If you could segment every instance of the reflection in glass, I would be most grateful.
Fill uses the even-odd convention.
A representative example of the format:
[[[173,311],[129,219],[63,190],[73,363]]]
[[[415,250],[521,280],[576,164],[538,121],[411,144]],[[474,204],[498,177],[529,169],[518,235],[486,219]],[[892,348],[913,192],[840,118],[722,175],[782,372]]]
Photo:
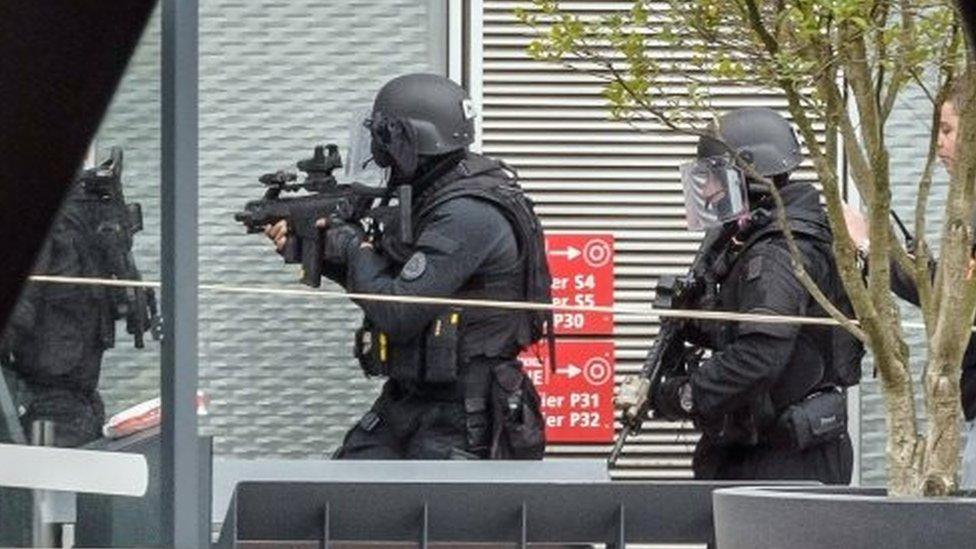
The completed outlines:
[[[45,281],[30,283],[25,288],[3,335],[1,361],[11,407],[16,412],[19,425],[10,425],[11,439],[16,441],[33,440],[35,432],[43,431],[39,424],[49,422],[54,435],[45,444],[62,447],[77,447],[100,438],[105,420],[105,408],[98,389],[104,352],[116,346],[116,321],[123,321],[135,347],[144,349],[146,332],[158,339],[159,322],[153,289]],[[72,184],[34,266],[34,275],[107,280],[141,280],[141,275],[132,254],[134,235],[142,229],[142,211],[139,203],[126,203],[122,183],[123,153],[121,148],[113,147],[109,157],[94,168],[83,170]]]
[[[142,204],[127,199],[122,148],[112,146],[97,165],[80,171],[70,186],[32,269],[33,279],[26,283],[0,341],[0,408],[3,442],[101,450],[126,449],[108,438],[119,438],[105,429],[107,407],[102,397],[103,367],[114,350],[132,350],[157,363],[146,340],[158,340],[160,324],[153,288],[119,284],[143,279],[133,249],[143,227]],[[60,493],[5,489],[0,494],[0,541],[4,545],[59,544],[66,524],[72,523],[70,510],[90,518],[85,524],[71,524],[70,538],[111,543],[111,537],[95,534],[109,519],[110,513],[91,513],[96,496],[75,497],[69,492]],[[113,475],[112,470],[91,471],[93,479]],[[111,501],[106,495],[94,507]]]
[[[3,340],[2,358],[4,387],[0,385],[0,434],[5,442],[31,442],[31,429],[37,420],[49,420],[50,444],[94,450],[123,452],[145,456],[149,471],[149,489],[143,498],[72,493],[76,519],[70,526],[77,546],[153,546],[162,543],[159,476],[160,444],[157,428],[143,429],[153,422],[129,423],[130,431],[106,433],[105,424],[115,414],[160,396],[160,344],[153,339],[159,327],[153,286],[123,285],[119,282],[159,281],[160,117],[160,28],[158,15],[149,23],[119,85],[93,142],[91,163],[79,171],[32,270],[35,275],[106,280],[112,284],[95,284],[36,278],[26,283]],[[58,526],[70,523],[35,504],[43,495],[26,490],[0,489],[0,546],[26,546],[36,539],[37,522],[56,532]],[[109,466],[88,470],[88,480],[119,478],[119,472]]]

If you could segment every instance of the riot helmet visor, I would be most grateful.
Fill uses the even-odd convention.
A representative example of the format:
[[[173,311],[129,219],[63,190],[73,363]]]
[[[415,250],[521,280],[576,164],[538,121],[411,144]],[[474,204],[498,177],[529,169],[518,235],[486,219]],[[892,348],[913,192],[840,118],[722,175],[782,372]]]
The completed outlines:
[[[371,127],[371,109],[367,107],[354,113],[349,123],[348,146],[345,165],[345,176],[348,182],[354,182],[373,187],[381,187],[386,185],[390,176],[390,168],[378,166],[371,149],[372,136]]]
[[[682,165],[680,169],[686,209],[686,221],[690,230],[705,230],[748,215],[749,211],[747,185],[743,172],[726,156],[710,156]]]

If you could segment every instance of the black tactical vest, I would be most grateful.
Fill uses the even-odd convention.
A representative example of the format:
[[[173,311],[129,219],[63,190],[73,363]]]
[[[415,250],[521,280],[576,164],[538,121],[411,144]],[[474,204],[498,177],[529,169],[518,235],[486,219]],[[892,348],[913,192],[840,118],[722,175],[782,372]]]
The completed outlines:
[[[114,330],[115,312],[107,290],[103,287],[82,285],[29,283],[17,308],[21,314],[15,313],[7,336],[12,338],[11,347],[13,360],[7,365],[27,380],[48,386],[65,386],[73,389],[92,390],[96,388],[100,373],[101,359],[104,350],[114,345]],[[106,273],[100,262],[102,254],[98,247],[96,212],[91,211],[85,202],[78,199],[79,189],[74,187],[57,217],[35,266],[36,274],[84,277],[103,277]],[[25,320],[18,326],[18,316]]]
[[[790,360],[789,375],[785,375],[769,389],[773,407],[778,411],[811,393],[826,387],[847,387],[859,383],[864,347],[854,336],[839,326],[806,325],[801,328],[796,350]],[[822,270],[824,276],[815,281],[829,300],[850,319],[854,316],[852,307],[844,289],[831,249],[832,238],[821,211],[810,211],[793,202],[804,202],[805,193],[816,193],[813,187],[782,188],[784,199],[791,198],[786,205],[786,212],[791,231],[798,243],[818,249],[828,263]],[[770,238],[785,238],[773,212],[753,212],[753,224],[737,237],[739,244],[726,254],[724,269],[726,277],[736,262],[754,246]],[[741,280],[729,280],[723,282],[720,300],[728,306],[737,292],[736,286]],[[817,317],[828,317],[827,312],[810,296],[811,304],[807,315]],[[725,327],[734,331],[736,324],[730,323]]]
[[[415,237],[421,234],[436,209],[448,201],[464,197],[481,200],[500,211],[513,228],[519,250],[519,260],[506,271],[474,276],[453,296],[460,299],[522,301],[550,304],[551,300],[551,279],[545,255],[545,247],[541,225],[534,211],[533,204],[514,179],[514,172],[501,162],[475,154],[468,154],[453,170],[430,186],[419,196],[414,205]],[[513,357],[525,346],[542,338],[548,328],[552,326],[551,311],[472,308],[463,314],[461,356]]]
[[[827,386],[849,387],[859,383],[861,376],[861,363],[865,352],[863,344],[849,332],[840,326],[806,326],[802,330],[814,332],[814,337],[822,343],[823,357],[794,357],[797,362],[820,362],[819,366],[810,364],[810,370],[821,372],[815,386],[797,392],[807,392]],[[808,240],[818,247],[826,248],[827,252],[823,254],[828,262],[825,279],[816,281],[826,297],[848,318],[854,318],[853,307],[846,293],[833,255],[830,251],[831,245],[831,236],[804,217],[789,216],[790,228],[795,239]],[[751,234],[737,253],[740,254],[753,245],[765,239],[781,235],[781,230],[775,220],[770,219],[769,223]],[[824,317],[830,316],[815,300],[809,312],[809,316]]]

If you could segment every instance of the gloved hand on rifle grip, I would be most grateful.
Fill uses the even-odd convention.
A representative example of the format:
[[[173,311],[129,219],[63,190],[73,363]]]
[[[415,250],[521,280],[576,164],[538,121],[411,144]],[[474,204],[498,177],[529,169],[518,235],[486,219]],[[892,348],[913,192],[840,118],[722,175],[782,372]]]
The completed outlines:
[[[674,421],[689,419],[691,406],[689,378],[685,376],[675,376],[664,379],[657,386],[651,396],[651,407],[654,413],[654,417]]]
[[[337,216],[333,216],[328,219],[319,219],[316,225],[325,230],[323,242],[323,257],[326,262],[337,265],[344,265],[348,263],[349,255],[365,241],[365,232],[359,224],[347,222]]]
[[[679,339],[694,346],[710,349],[718,348],[722,337],[722,324],[718,321],[695,319],[688,319],[683,322],[682,330],[680,332]]]

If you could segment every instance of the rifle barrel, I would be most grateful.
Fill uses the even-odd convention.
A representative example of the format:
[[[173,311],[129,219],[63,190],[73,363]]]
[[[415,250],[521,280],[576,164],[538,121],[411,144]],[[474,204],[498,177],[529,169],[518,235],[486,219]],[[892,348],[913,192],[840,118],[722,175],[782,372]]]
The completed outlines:
[[[623,427],[607,460],[608,467],[613,467],[621,454],[624,445],[632,430],[632,425],[628,421]]]

